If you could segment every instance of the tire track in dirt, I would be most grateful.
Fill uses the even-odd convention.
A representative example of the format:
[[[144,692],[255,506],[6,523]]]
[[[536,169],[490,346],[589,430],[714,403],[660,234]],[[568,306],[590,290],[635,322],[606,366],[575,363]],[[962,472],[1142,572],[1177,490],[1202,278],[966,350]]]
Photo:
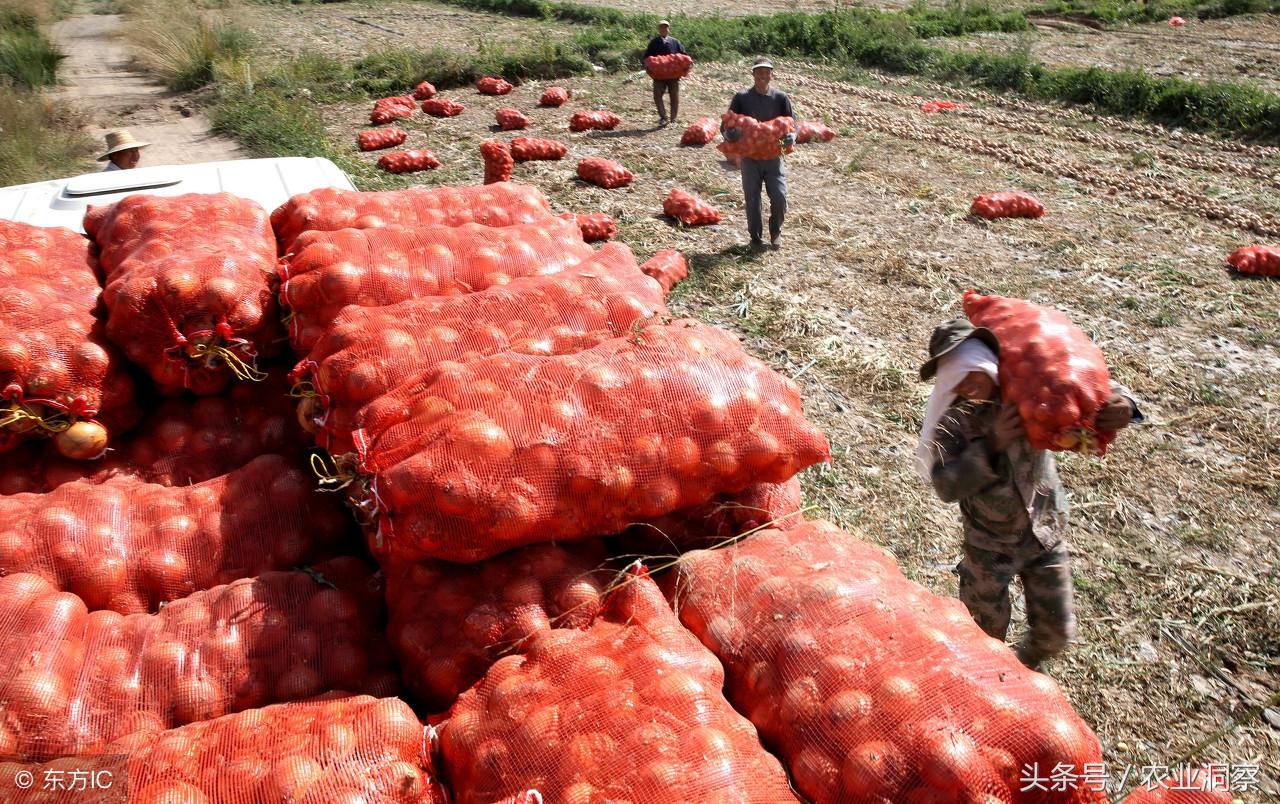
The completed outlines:
[[[988,156],[1024,169],[1054,177],[1064,177],[1138,200],[1159,202],[1171,207],[1266,237],[1280,237],[1280,220],[1274,215],[1215,200],[1167,181],[1137,176],[1107,175],[1086,162],[1057,157],[1049,151],[971,135],[951,129],[926,126],[908,117],[853,110],[828,99],[831,85],[843,91],[848,85],[835,84],[799,74],[789,74],[789,84],[815,90],[806,100],[807,105],[824,113],[832,119],[903,139],[933,143],[968,154]],[[727,91],[736,86],[727,82],[696,79],[702,85]]]

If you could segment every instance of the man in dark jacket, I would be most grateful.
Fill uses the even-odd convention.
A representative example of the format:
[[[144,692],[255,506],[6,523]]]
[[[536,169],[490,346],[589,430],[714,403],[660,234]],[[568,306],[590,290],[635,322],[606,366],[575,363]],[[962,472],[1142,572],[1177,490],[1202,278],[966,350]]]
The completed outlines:
[[[673,123],[677,119],[679,104],[679,78],[667,80],[653,79],[653,97],[659,116],[659,126],[666,126],[670,119]],[[666,19],[658,23],[658,35],[651,40],[643,57],[681,54],[687,53],[679,40],[669,35],[670,25]],[[664,103],[664,95],[670,93],[671,114],[669,119]]]
[[[765,186],[770,202],[769,232],[773,249],[780,247],[781,229],[787,208],[787,192],[786,175],[783,161],[781,157],[771,160],[742,159],[741,169],[748,227],[752,249],[763,248],[763,231],[761,185]],[[770,87],[773,67],[769,60],[759,59],[752,68],[754,86],[735,93],[729,108],[730,112],[747,115],[761,121],[768,121],[781,116],[795,117],[791,102],[786,94]],[[726,128],[722,122],[721,131],[727,141],[734,141],[742,135],[736,128]],[[795,134],[788,134],[783,142],[787,147],[795,143]]]

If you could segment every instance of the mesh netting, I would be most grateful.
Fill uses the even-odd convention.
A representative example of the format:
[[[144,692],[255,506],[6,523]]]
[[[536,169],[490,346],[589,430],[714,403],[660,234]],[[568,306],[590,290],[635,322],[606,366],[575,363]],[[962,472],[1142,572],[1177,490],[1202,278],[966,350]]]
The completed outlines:
[[[78,802],[121,804],[127,791],[130,804],[256,804],[260,802],[298,802],[302,804],[444,804],[448,799],[435,777],[427,747],[430,733],[405,703],[395,698],[377,699],[364,696],[283,704],[256,709],[160,732],[140,732],[105,745],[102,755],[74,757],[42,764],[0,763],[0,773],[8,781],[25,769],[36,783],[27,791],[9,787],[6,800],[18,804],[66,804]],[[73,772],[86,773],[93,772],[94,788],[82,780],[80,789],[70,787]],[[43,789],[54,778],[62,784]]]
[[[699,119],[686,128],[682,135],[680,143],[683,146],[699,146],[707,144],[714,140],[719,132],[719,123],[714,117],[704,117]]]
[[[701,198],[684,190],[673,188],[663,203],[663,214],[673,217],[685,226],[698,226],[720,223],[721,215],[719,211]]]
[[[524,544],[617,532],[631,523],[704,503],[716,494],[736,492],[758,482],[782,482],[829,455],[825,437],[804,418],[797,386],[748,354],[732,334],[691,321],[653,326],[575,354],[550,357],[503,353],[468,363],[443,366],[365,406],[354,436],[364,476],[348,490],[373,530],[373,547],[412,560],[420,557],[474,562]]]
[[[727,112],[722,115],[722,123],[726,130],[737,129],[740,133],[739,138],[733,141],[725,140],[715,147],[729,158],[748,158],[767,161],[778,158],[784,154],[783,137],[795,131],[795,120],[790,117],[777,117],[767,121],[759,121],[752,117],[731,112]]]
[[[351,435],[360,408],[404,382],[421,376],[443,361],[467,361],[505,351],[550,355],[578,351],[629,331],[640,320],[665,313],[662,290],[658,283],[639,271],[631,251],[624,245],[610,244],[590,259],[555,275],[517,278],[509,284],[462,296],[417,299],[386,307],[345,309],[292,374],[313,393],[303,404],[317,436],[317,442],[335,455],[353,450]]]
[[[684,255],[676,250],[661,250],[640,266],[642,272],[658,281],[665,291],[669,293],[674,286],[688,277],[689,273],[688,262]]]
[[[546,89],[539,98],[539,106],[554,107],[558,107],[567,102],[570,96],[569,90],[565,88],[552,86]]]
[[[485,186],[418,188],[379,192],[363,192],[324,188],[296,195],[271,213],[271,221],[281,254],[292,253],[294,241],[305,231],[332,231],[349,228],[374,228],[395,224],[410,226],[438,225],[453,226],[474,222],[489,226],[508,226],[532,222],[551,217],[550,206],[540,191],[529,185],[502,183]]]
[[[69,593],[61,593],[39,576],[21,573],[0,578],[0,665],[13,670],[0,680],[0,717],[11,737],[12,753],[29,759],[89,752],[134,731],[156,731],[261,706],[306,698],[332,689],[389,696],[398,692],[398,676],[382,630],[384,611],[380,591],[369,568],[356,558],[343,558],[324,563],[306,572],[270,572],[173,601],[155,614],[120,615],[106,610],[89,613],[81,600]]]
[[[535,161],[540,160],[553,161],[562,159],[567,153],[567,145],[556,140],[524,137],[516,137],[510,142],[510,147],[513,158],[517,162]]]
[[[357,144],[361,151],[377,150],[395,146],[402,144],[407,139],[407,132],[397,127],[362,131],[357,134]]]
[[[817,122],[803,121],[796,124],[796,143],[823,142],[829,142],[835,138],[837,133],[824,124]]]
[[[644,58],[643,64],[648,75],[655,80],[670,80],[682,78],[688,75],[694,62],[692,58],[686,54],[670,54],[666,55],[651,56]]]
[[[96,312],[101,291],[87,240],[69,229],[40,227],[0,220],[0,351],[0,452],[12,449],[25,440],[54,437],[65,452],[77,458],[96,458],[109,438],[136,422],[133,382],[123,368],[123,361],[108,344]],[[82,421],[108,429],[89,450],[77,449],[71,435],[60,435],[73,423]]]
[[[530,122],[527,116],[526,116],[517,109],[510,107],[504,107],[496,110],[495,114],[496,122],[501,130],[520,130],[528,127]]]
[[[512,84],[504,79],[497,77],[486,76],[478,80],[476,85],[479,92],[484,95],[505,95],[510,93],[514,88]]]
[[[461,114],[466,108],[464,104],[450,99],[436,97],[424,100],[421,105],[422,111],[430,116],[439,117],[452,117]]]
[[[724,549],[686,553],[666,585],[682,621],[725,663],[728,697],[759,728],[762,738],[784,758],[799,791],[813,802],[967,801],[1042,802],[1105,801],[1092,790],[1020,792],[1023,767],[1039,767],[1047,775],[1059,762],[1078,769],[1101,760],[1100,745],[1052,679],[1024,668],[1006,645],[983,634],[959,600],[935,596],[901,575],[892,556],[821,522],[809,522],[785,531],[765,530]]]
[[[161,604],[219,584],[305,563],[331,548],[347,534],[348,518],[337,501],[314,491],[314,480],[281,456],[262,456],[229,474],[195,485],[170,488],[127,477],[114,477],[97,484],[84,480],[67,483],[44,495],[19,494],[0,498],[0,575],[23,571],[44,577],[60,589],[78,594],[91,609],[108,609],[125,614],[153,611]]]
[[[439,168],[442,164],[431,151],[418,149],[392,152],[382,155],[377,162],[377,167],[393,174],[404,174]]]
[[[116,474],[127,474],[169,487],[203,482],[234,470],[263,454],[275,454],[299,459],[312,441],[297,422],[295,401],[289,395],[285,374],[278,369],[261,384],[237,384],[226,395],[164,400],[149,414],[143,425],[117,439],[105,458],[90,462],[68,460],[45,444],[32,443],[0,456],[0,494],[47,492],[67,482],[89,477],[99,481]]]
[[[442,755],[458,804],[477,802],[687,802],[693,804],[796,801],[778,761],[761,747],[755,729],[721,696],[724,672],[718,661],[681,626],[648,576],[638,575],[610,594],[603,612],[586,630],[558,629],[540,632],[525,655],[505,657],[492,666],[480,684],[463,694],[439,732]]]
[[[370,121],[374,124],[385,124],[397,119],[404,119],[411,118],[416,108],[415,99],[411,96],[394,96],[378,99],[375,103],[370,115]]]
[[[605,110],[584,111],[575,112],[571,117],[569,127],[570,131],[579,132],[590,130],[612,130],[620,124],[621,118],[615,113]]]
[[[519,276],[554,274],[593,255],[575,223],[551,217],[538,222],[504,227],[464,224],[460,226],[391,227],[306,233],[295,242],[296,252],[283,267],[285,278],[281,298],[290,309],[289,336],[299,354],[305,354],[323,334],[343,307],[354,304],[365,307],[386,306],[414,298],[464,294],[507,283]]]
[[[185,388],[199,394],[219,393],[233,378],[253,379],[255,357],[279,352],[279,318],[272,286],[276,260],[273,236],[267,213],[256,203],[227,193],[172,196],[134,195],[114,204],[89,208],[84,220],[85,230],[96,242],[106,285],[102,295],[108,314],[106,333],[134,363],[145,368],[162,392],[175,393]]]
[[[579,628],[590,622],[600,611],[603,590],[612,574],[601,569],[607,556],[600,541],[565,546],[535,545],[503,554],[480,564],[464,566],[437,561],[387,566],[387,604],[390,615],[389,638],[402,664],[405,683],[430,712],[444,712],[502,656],[522,652],[536,635],[551,628]]]
[[[493,140],[489,140],[482,143],[479,147],[484,164],[484,184],[488,185],[496,183],[509,182],[514,168],[514,159],[509,146],[504,142]]]
[[[769,483],[753,485],[736,494],[720,494],[703,504],[634,525],[615,538],[615,542],[625,553],[646,556],[663,556],[695,549],[711,548],[741,535],[762,527],[785,529],[801,523],[802,490],[798,477],[783,483]]]
[[[436,87],[428,81],[425,80],[417,84],[412,94],[413,98],[418,101],[426,100],[435,97],[437,93]]]
[[[575,220],[585,242],[591,243],[610,240],[618,234],[617,224],[612,217],[604,213],[565,213],[559,217]]]
[[[577,168],[577,174],[581,179],[606,189],[614,189],[630,185],[634,179],[634,173],[615,161],[599,157],[588,157],[579,161]]]
[[[1280,247],[1273,247],[1262,245],[1253,245],[1236,249],[1227,258],[1227,262],[1237,271],[1243,274],[1266,276],[1280,276]]]
[[[1000,344],[999,381],[1002,400],[1018,407],[1030,445],[1037,449],[1090,451],[1102,456],[1115,434],[1096,430],[1093,421],[1111,394],[1110,377],[1103,354],[1090,338],[1062,312],[1018,299],[964,292],[964,311],[974,325],[991,329]]]
[[[975,197],[971,205],[970,214],[990,220],[1005,218],[1040,218],[1046,213],[1042,203],[1029,194],[1020,192],[1004,192],[980,195]]]

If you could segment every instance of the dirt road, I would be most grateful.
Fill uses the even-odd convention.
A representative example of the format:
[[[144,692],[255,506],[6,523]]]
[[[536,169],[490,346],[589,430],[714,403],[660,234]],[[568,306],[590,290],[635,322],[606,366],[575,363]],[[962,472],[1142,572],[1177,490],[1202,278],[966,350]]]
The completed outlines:
[[[239,158],[243,156],[234,141],[211,132],[209,120],[192,109],[186,117],[182,110],[189,107],[180,93],[175,93],[147,76],[130,69],[128,46],[123,37],[124,21],[120,15],[78,14],[57,22],[52,29],[54,39],[68,56],[59,69],[64,84],[59,94],[89,115],[92,122],[91,134],[100,140],[107,129],[127,127],[137,139],[152,143],[143,153],[141,165],[184,164]]]

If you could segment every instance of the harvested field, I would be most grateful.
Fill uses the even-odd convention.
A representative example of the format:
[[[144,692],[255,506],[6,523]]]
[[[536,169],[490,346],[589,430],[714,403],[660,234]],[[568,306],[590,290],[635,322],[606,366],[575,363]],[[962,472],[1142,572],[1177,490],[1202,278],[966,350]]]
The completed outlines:
[[[983,33],[962,39],[935,40],[950,47],[1005,52],[1027,48],[1033,58],[1055,66],[1086,67],[1097,66],[1110,69],[1142,68],[1154,75],[1200,80],[1236,81],[1274,93],[1280,91],[1280,16],[1259,13],[1215,20],[1192,20],[1179,29],[1162,22],[1100,30],[1068,23],[1039,26],[1035,31],[1017,34]]]

